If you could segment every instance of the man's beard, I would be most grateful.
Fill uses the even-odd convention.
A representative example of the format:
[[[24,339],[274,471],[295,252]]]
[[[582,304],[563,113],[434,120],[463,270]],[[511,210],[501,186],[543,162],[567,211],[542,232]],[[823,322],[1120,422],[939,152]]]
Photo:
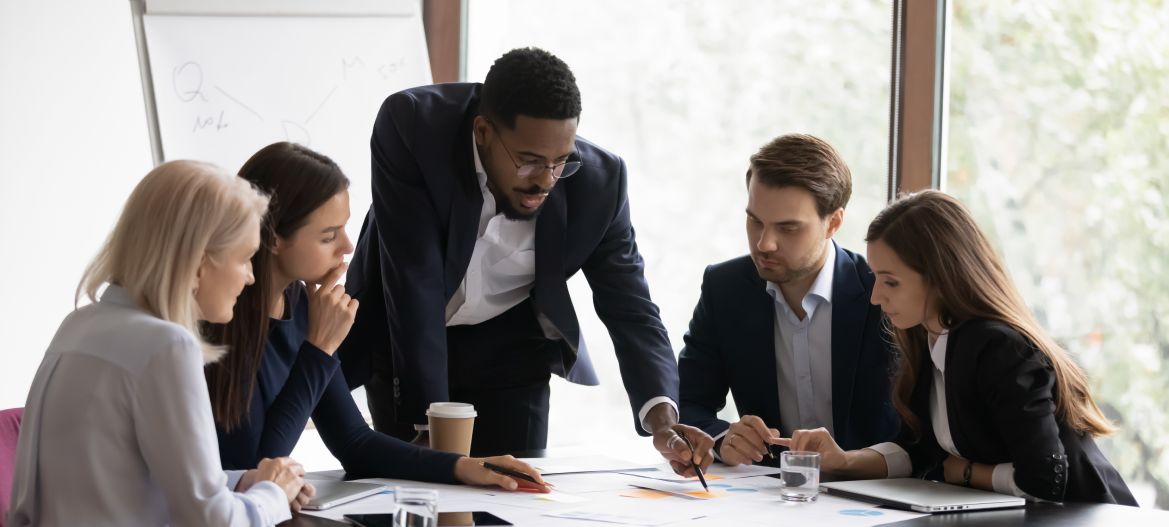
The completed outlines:
[[[511,201],[507,195],[501,196],[495,196],[497,212],[503,213],[506,219],[517,221],[529,221],[537,219],[546,201],[539,206],[535,211],[529,213],[520,210],[513,206]],[[523,194],[534,195],[550,193],[550,189],[548,190],[543,189],[537,185],[534,184],[526,189],[512,189]]]
[[[812,274],[816,271],[814,263],[813,264],[794,269],[786,269],[782,271],[770,270],[766,271],[760,270],[760,275],[764,280],[779,284],[784,284],[802,279]]]
[[[815,256],[808,260],[801,262],[804,265],[794,268],[786,268],[782,270],[770,270],[766,271],[757,269],[762,279],[778,284],[784,284],[806,278],[819,270],[818,265],[824,257],[824,252]]]

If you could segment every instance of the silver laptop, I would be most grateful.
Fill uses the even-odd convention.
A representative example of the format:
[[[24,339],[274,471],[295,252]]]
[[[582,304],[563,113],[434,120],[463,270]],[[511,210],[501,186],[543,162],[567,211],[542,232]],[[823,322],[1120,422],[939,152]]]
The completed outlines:
[[[1021,507],[1026,503],[1023,498],[938,482],[911,478],[886,479],[831,482],[826,482],[821,485],[831,494],[868,502],[873,502],[892,507],[928,513]]]
[[[316,495],[302,508],[308,510],[324,510],[342,504],[380,493],[384,490],[386,486],[370,483],[349,482],[337,480],[327,480],[307,479],[316,488]]]

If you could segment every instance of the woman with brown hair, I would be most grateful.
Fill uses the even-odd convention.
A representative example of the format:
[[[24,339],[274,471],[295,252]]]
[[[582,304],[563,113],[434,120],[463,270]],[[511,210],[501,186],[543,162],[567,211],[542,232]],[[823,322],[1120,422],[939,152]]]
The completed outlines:
[[[893,391],[894,404],[904,423],[897,441],[848,452],[841,450],[825,429],[799,430],[776,442],[796,450],[820,451],[824,471],[851,478],[923,476],[940,468],[946,482],[1041,500],[1137,504],[1121,477],[1097,447],[1093,439],[1115,431],[1093,400],[1084,371],[1043,331],[1021,297],[988,240],[961,203],[939,191],[924,191],[899,198],[879,214],[867,230],[868,260],[877,277],[871,301],[883,309],[900,356]]]
[[[420,447],[370,429],[357,408],[335,354],[351,328],[359,306],[337,281],[347,268],[343,258],[354,250],[344,228],[350,216],[348,180],[333,160],[304,146],[280,141],[258,151],[240,168],[240,177],[271,196],[271,205],[262,224],[260,248],[251,259],[255,282],[242,290],[229,323],[205,325],[207,340],[233,350],[224,360],[208,367],[206,373],[219,440],[220,455],[224,468],[251,467],[261,458],[290,455],[310,417],[328,449],[341,463],[349,478],[376,477],[497,486],[512,490],[524,485],[544,491],[548,488],[502,475],[482,467],[481,460]],[[532,467],[509,456],[489,458],[489,462],[529,474],[537,483],[544,481]]]

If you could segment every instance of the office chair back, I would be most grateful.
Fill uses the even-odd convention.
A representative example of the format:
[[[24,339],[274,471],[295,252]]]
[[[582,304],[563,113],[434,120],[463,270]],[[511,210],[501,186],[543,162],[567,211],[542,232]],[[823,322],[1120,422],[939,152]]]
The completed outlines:
[[[15,458],[22,414],[22,408],[0,410],[0,527],[4,527],[10,503],[12,488],[12,479],[15,466]]]

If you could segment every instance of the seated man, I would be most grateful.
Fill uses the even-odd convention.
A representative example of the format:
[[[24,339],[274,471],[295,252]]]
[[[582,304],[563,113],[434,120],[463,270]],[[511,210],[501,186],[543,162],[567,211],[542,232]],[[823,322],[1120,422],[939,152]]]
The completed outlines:
[[[831,239],[843,223],[844,210],[851,193],[851,175],[846,165],[830,144],[808,135],[785,135],[771,141],[752,157],[746,176],[748,192],[746,228],[750,254],[708,267],[679,360],[681,421],[702,429],[716,440],[715,455],[729,466],[762,461],[773,438],[793,430],[826,427],[845,449],[858,448],[892,439],[900,424],[891,404],[890,379],[893,356],[883,333],[881,311],[869,303],[874,277],[863,257],[840,247]],[[732,424],[717,418],[716,413],[724,407],[729,388],[742,419]]]

